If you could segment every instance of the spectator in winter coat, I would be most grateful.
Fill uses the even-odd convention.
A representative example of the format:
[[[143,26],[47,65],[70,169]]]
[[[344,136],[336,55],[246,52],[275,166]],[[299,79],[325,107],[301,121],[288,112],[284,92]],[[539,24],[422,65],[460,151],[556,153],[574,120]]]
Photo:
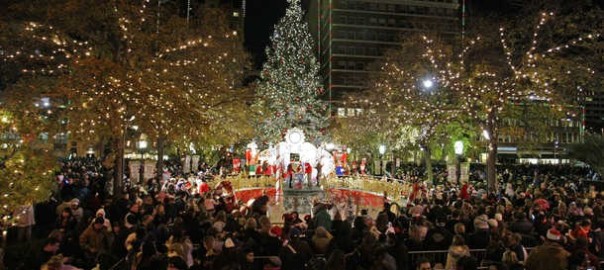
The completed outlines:
[[[317,209],[315,213],[314,222],[315,228],[320,226],[325,228],[327,231],[331,230],[332,224],[331,216],[330,215],[327,210],[327,206],[321,204],[317,206]]]
[[[474,218],[474,224],[475,232],[467,236],[468,246],[473,249],[485,249],[488,245],[490,237],[488,218],[485,214]]]
[[[526,261],[525,265],[527,270],[564,270],[568,269],[568,258],[570,254],[559,244],[562,239],[562,234],[555,228],[551,228],[547,233],[545,242],[542,245],[538,246],[531,251]]]
[[[589,251],[588,246],[588,238],[580,237],[576,239],[574,247],[569,258],[569,265],[571,269],[599,269],[599,258]],[[588,265],[592,268],[587,268]]]
[[[516,220],[510,224],[510,230],[517,233],[524,234],[530,234],[533,232],[534,228],[533,224],[527,218],[525,213],[523,212],[516,212],[514,216]]]
[[[110,221],[107,217],[106,219],[106,214],[103,208],[101,208],[97,210],[95,218],[96,216],[96,218],[100,217],[103,218],[104,222],[104,226],[107,231],[110,232],[112,231],[112,226]],[[94,220],[93,221],[94,223]]]
[[[455,269],[456,264],[458,259],[466,256],[470,256],[469,247],[465,243],[463,237],[459,235],[455,235],[453,238],[452,243],[448,251],[445,269]]]
[[[316,228],[316,229],[312,238],[312,246],[316,254],[327,254],[329,249],[330,244],[333,237],[326,229],[320,226],[320,227]]]
[[[313,253],[309,245],[304,241],[300,239],[301,234],[300,230],[296,228],[292,228],[290,232],[290,241],[286,241],[281,249],[279,257],[282,259],[282,264],[281,269],[296,270],[305,270],[305,265],[311,258]]]
[[[94,221],[80,236],[80,245],[83,250],[88,256],[93,258],[101,252],[109,250],[110,244],[109,234],[104,227],[104,219],[99,217],[94,220]]]

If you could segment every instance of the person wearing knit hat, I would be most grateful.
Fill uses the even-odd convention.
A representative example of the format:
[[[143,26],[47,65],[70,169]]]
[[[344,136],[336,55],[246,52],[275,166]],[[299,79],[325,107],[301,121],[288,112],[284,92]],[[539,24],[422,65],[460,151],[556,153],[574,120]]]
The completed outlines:
[[[546,239],[550,241],[558,242],[561,240],[562,236],[561,232],[559,231],[555,228],[552,228],[548,230],[546,234]]]
[[[543,244],[534,248],[530,253],[525,263],[526,269],[533,270],[561,270],[568,269],[568,258],[571,254],[563,248],[560,243],[563,238],[562,233],[554,227],[547,231],[546,238]]]
[[[109,232],[113,231],[112,230],[111,222],[110,221],[106,216],[105,210],[102,208],[101,208],[97,210],[96,215],[97,218],[103,218],[104,222],[104,226],[107,230]]]
[[[75,198],[70,201],[70,208],[71,206],[73,216],[75,217],[78,222],[78,223],[82,221],[83,217],[84,214],[83,209],[80,205],[80,200],[76,198]]]
[[[110,245],[109,241],[111,236],[104,227],[104,219],[101,217],[96,217],[91,225],[81,234],[79,238],[79,242],[80,246],[85,253],[86,259],[94,258],[103,252],[109,250]]]

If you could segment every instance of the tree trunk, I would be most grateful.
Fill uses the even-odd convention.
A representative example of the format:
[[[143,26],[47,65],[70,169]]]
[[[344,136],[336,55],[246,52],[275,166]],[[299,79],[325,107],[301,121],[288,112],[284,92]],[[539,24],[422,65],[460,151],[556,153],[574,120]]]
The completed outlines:
[[[497,152],[497,141],[491,138],[491,140],[489,140],[487,162],[487,188],[489,192],[496,192],[498,189],[497,174],[496,170]]]
[[[123,192],[123,186],[124,170],[125,166],[124,161],[124,157],[125,139],[123,135],[120,135],[115,141],[115,167],[113,185],[113,190],[114,198],[120,198]]]
[[[391,178],[394,179],[395,179],[396,165],[396,159],[394,153],[394,151],[391,151]]]
[[[156,171],[156,175],[157,179],[161,179],[163,172],[163,163],[164,149],[165,139],[162,135],[157,138],[157,156]]]
[[[497,156],[498,134],[495,121],[496,118],[493,112],[497,110],[492,110],[492,112],[487,115],[486,130],[489,134],[488,143],[487,169],[487,190],[490,192],[497,192],[498,188],[497,175],[496,168]]]
[[[424,156],[425,168],[426,180],[434,185],[436,185],[436,181],[433,176],[432,165],[431,154],[431,150],[429,147],[425,146],[424,149]]]

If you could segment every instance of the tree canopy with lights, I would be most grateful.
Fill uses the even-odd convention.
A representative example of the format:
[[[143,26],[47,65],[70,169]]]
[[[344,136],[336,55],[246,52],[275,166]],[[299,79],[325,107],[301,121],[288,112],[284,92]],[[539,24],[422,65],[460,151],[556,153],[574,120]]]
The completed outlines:
[[[319,63],[314,56],[312,39],[300,5],[300,0],[288,0],[289,6],[284,17],[276,24],[274,33],[271,38],[271,46],[266,49],[267,60],[260,74],[261,78],[257,89],[256,105],[262,113],[259,120],[259,135],[263,142],[272,143],[280,141],[287,130],[293,127],[297,127],[303,130],[311,142],[321,138],[328,124],[327,105],[317,97],[324,92],[319,74]]]
[[[36,149],[35,144],[35,136],[30,135],[36,128],[28,125],[29,122],[16,121],[16,116],[5,110],[0,110],[0,196],[2,199],[0,205],[0,229],[5,229],[11,226],[16,222],[15,217],[15,210],[22,206],[27,206],[46,199],[50,196],[55,188],[56,184],[53,177],[56,164],[51,155],[48,149]]]
[[[508,31],[504,25],[499,26],[498,36],[489,35],[495,29],[485,29],[476,34],[459,55],[460,77],[458,90],[462,107],[476,122],[479,127],[484,130],[484,135],[488,143],[487,174],[489,191],[497,191],[496,170],[495,166],[501,123],[502,112],[513,108],[519,104],[526,104],[540,106],[547,104],[547,108],[564,111],[565,105],[578,104],[583,89],[587,87],[595,71],[570,57],[561,54],[564,50],[580,44],[599,39],[600,32],[575,33],[576,37],[557,44],[550,35],[542,39],[539,34],[548,33],[547,23],[554,19],[554,13],[542,12],[537,18],[530,35],[526,35],[527,28],[512,25]]]
[[[435,141],[436,137],[443,128],[458,116],[460,110],[456,106],[455,95],[456,79],[459,74],[451,61],[453,47],[442,42],[437,42],[426,36],[418,36],[408,39],[398,48],[392,49],[386,53],[384,63],[373,77],[376,93],[371,96],[370,106],[373,110],[368,116],[382,119],[387,123],[380,123],[381,129],[387,129],[382,132],[392,132],[393,138],[403,138],[409,142],[407,134],[412,131],[415,143],[424,153],[427,174],[428,178],[432,179],[431,154],[431,144]]]
[[[561,22],[553,21],[554,13],[542,12],[536,17],[528,16],[523,20],[501,23],[480,23],[465,39],[464,45],[457,50],[448,49],[437,39],[426,37],[404,40],[401,47],[386,54],[386,61],[381,67],[380,73],[375,75],[377,98],[353,102],[354,106],[366,108],[363,118],[369,121],[359,121],[357,126],[370,129],[383,127],[385,133],[393,134],[393,138],[407,138],[396,132],[415,129],[417,142],[436,137],[427,135],[446,134],[446,125],[440,125],[451,121],[457,114],[469,120],[483,132],[488,144],[488,185],[491,192],[497,189],[495,166],[501,124],[504,114],[513,115],[518,107],[531,107],[531,113],[544,114],[548,111],[557,111],[572,117],[577,115],[575,105],[582,101],[597,71],[589,65],[595,63],[584,58],[592,53],[588,45],[601,40],[601,27],[584,26],[587,22],[578,23],[576,18],[565,16]],[[529,137],[539,130],[534,123],[524,123],[523,137]],[[560,32],[555,29],[575,25],[575,31]],[[532,117],[521,120],[544,122],[542,117]],[[438,92],[425,91],[433,87],[442,91]],[[535,23],[525,23],[533,18]]]
[[[115,158],[116,171],[121,172],[125,133],[128,126],[136,125],[152,139],[162,138],[176,144],[187,145],[191,142],[231,143],[249,133],[244,116],[246,108],[245,100],[252,96],[247,90],[241,88],[239,83],[249,59],[243,49],[240,34],[228,28],[225,15],[208,8],[200,17],[182,18],[170,7],[151,11],[150,1],[140,2],[108,1],[101,3],[90,1],[50,1],[46,3],[16,3],[8,8],[14,12],[4,15],[0,43],[4,52],[1,56],[6,68],[3,73],[6,83],[2,101],[20,105],[8,107],[21,109],[36,114],[33,101],[41,97],[50,97],[62,110],[53,109],[50,113],[60,114],[70,139],[83,144],[112,143],[115,153],[108,158]],[[237,129],[229,128],[237,124]]]

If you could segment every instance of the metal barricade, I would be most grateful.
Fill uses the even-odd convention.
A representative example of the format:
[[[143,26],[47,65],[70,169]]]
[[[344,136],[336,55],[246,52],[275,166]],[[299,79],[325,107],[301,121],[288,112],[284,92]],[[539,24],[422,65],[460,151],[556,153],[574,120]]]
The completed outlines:
[[[434,264],[440,263],[444,265],[446,264],[447,255],[449,250],[431,250],[429,251],[409,251],[409,257],[411,262],[414,263],[422,259],[428,259]],[[486,256],[486,249],[470,249],[470,253],[472,257],[476,258],[477,262],[482,263]]]

